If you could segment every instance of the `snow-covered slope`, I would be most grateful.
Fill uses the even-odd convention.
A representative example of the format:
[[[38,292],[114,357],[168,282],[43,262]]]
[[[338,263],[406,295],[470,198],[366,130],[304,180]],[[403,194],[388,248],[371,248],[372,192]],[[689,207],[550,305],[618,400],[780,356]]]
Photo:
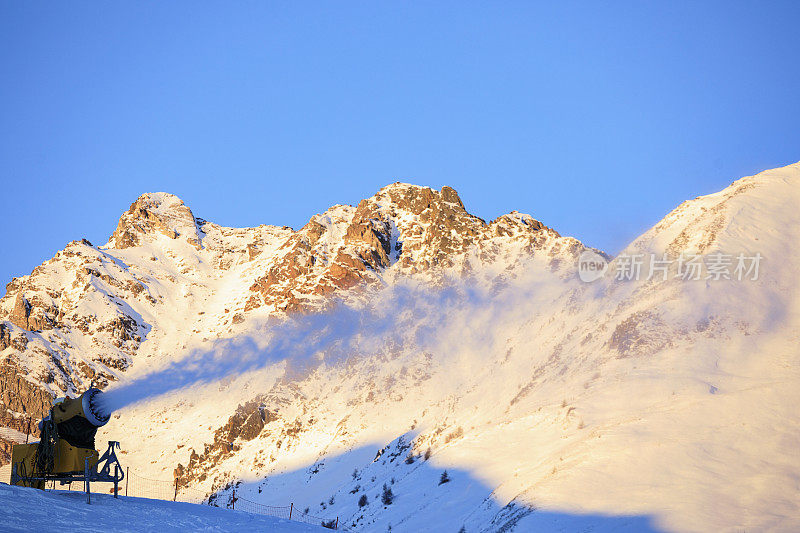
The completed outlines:
[[[145,195],[125,214],[106,248],[76,242],[26,278],[15,279],[0,305],[4,328],[3,357],[29,376],[22,386],[74,391],[94,379],[121,380],[143,389],[155,382],[162,393],[120,410],[102,432],[123,442],[123,460],[139,471],[208,492],[219,504],[229,500],[233,483],[244,498],[279,506],[291,499],[298,508],[338,516],[352,529],[501,531],[562,528],[704,530],[740,528],[790,530],[800,528],[800,466],[796,451],[800,445],[800,297],[796,288],[800,262],[795,246],[800,230],[800,163],[739,180],[723,191],[682,204],[611,262],[605,277],[588,284],[579,280],[576,263],[586,247],[515,211],[489,224],[468,214],[452,188],[439,191],[403,184],[390,185],[356,207],[334,206],[298,231],[268,226],[235,231],[197,219],[179,200],[167,195]],[[385,485],[395,496],[389,505],[381,501]],[[95,374],[75,372],[85,364]],[[451,481],[439,484],[445,469]]]
[[[276,518],[200,505],[135,498],[122,497],[115,499],[110,495],[93,494],[91,505],[85,504],[85,494],[78,492],[48,492],[0,484],[0,521],[3,531],[14,532],[49,531],[115,532],[184,532],[188,531],[233,532],[268,531],[272,532],[307,533],[327,531],[323,528]]]

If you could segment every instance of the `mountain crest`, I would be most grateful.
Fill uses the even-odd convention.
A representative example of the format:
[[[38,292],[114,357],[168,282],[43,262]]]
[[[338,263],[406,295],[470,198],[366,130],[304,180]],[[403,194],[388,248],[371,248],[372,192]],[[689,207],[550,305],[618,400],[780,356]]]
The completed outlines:
[[[407,211],[415,215],[420,215],[427,209],[441,209],[443,203],[451,204],[457,209],[466,213],[465,207],[458,194],[452,187],[444,186],[438,191],[429,187],[399,182],[395,182],[382,188],[372,197],[360,203],[370,202],[378,204],[384,207]]]
[[[200,231],[197,224],[197,220],[188,206],[177,196],[163,192],[142,194],[120,218],[116,229],[109,240],[108,246],[117,249],[123,249],[141,245],[147,237],[155,235],[163,235],[171,239],[183,238],[196,248],[200,248]]]

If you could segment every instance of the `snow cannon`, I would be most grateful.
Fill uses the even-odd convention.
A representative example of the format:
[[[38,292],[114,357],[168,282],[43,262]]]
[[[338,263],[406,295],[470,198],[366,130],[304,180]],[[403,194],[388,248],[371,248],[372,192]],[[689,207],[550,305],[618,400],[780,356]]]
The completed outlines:
[[[56,424],[65,424],[64,430],[68,428],[78,431],[92,432],[91,439],[93,439],[98,427],[104,426],[109,420],[110,414],[105,413],[101,407],[100,398],[103,393],[99,389],[90,388],[76,399],[60,398],[55,401],[50,415]],[[42,420],[39,424],[40,432],[46,420]]]
[[[104,426],[110,420],[110,414],[101,401],[102,391],[92,387],[77,398],[59,398],[55,400],[49,414],[38,423],[40,441],[27,444],[13,445],[11,484],[43,489],[47,481],[58,481],[63,484],[79,481],[88,484],[93,481],[114,483],[114,495],[116,496],[119,481],[125,476],[114,451],[120,446],[117,441],[109,441],[107,451],[101,456],[95,448],[95,438],[98,428]]]

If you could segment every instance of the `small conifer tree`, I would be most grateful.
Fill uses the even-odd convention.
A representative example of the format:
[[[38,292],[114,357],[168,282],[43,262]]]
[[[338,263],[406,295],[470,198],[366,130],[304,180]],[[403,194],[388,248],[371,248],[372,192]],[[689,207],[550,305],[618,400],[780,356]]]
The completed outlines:
[[[386,483],[383,486],[383,492],[381,498],[382,503],[385,505],[391,505],[394,499],[394,495],[390,487]]]

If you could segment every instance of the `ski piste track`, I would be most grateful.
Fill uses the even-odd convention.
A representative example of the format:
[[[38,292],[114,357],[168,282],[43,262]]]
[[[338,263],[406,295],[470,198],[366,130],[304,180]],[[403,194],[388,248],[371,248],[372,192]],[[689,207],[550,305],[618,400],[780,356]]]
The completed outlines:
[[[208,495],[189,487],[184,487],[179,490],[176,483],[162,480],[155,480],[140,476],[128,469],[125,480],[119,490],[119,498],[140,498],[203,505],[208,499]],[[316,526],[321,526],[332,530],[351,531],[339,524],[338,517],[322,517],[313,515],[296,508],[292,502],[285,506],[272,506],[259,503],[237,496],[234,491],[232,497],[222,505],[211,504],[213,507],[278,518]],[[49,482],[45,491],[60,493],[83,494],[83,491],[73,490],[71,486],[59,486]],[[113,495],[113,488],[107,488],[107,484],[91,484],[92,495]],[[8,486],[11,472],[11,464],[0,466],[0,483]],[[84,498],[71,500],[72,505],[87,505]]]

